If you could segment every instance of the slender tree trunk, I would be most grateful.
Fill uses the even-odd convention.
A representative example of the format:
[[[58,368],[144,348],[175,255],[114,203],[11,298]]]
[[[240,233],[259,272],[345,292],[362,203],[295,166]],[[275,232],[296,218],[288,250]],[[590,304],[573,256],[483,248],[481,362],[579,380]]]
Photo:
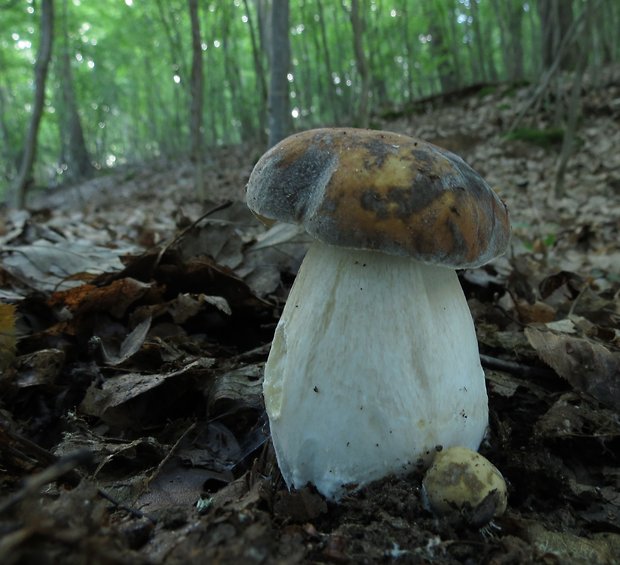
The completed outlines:
[[[244,141],[255,137],[255,125],[252,116],[255,112],[246,98],[246,88],[244,88],[243,81],[239,68],[239,56],[237,50],[236,37],[235,33],[230,34],[230,26],[235,16],[234,10],[236,10],[233,5],[224,3],[222,9],[222,19],[220,28],[222,35],[222,48],[224,59],[224,67],[236,119],[240,122],[240,138]]]
[[[15,192],[18,208],[25,208],[28,187],[31,182],[32,169],[35,163],[39,128],[43,112],[45,99],[45,88],[52,51],[54,20],[54,7],[53,0],[41,0],[41,8],[40,41],[35,66],[35,90],[33,110],[24,148],[20,169],[15,182]]]
[[[184,117],[182,110],[188,107],[188,100],[184,97],[189,89],[181,87],[181,83],[187,79],[188,74],[185,63],[185,54],[182,43],[181,33],[177,23],[181,18],[175,15],[176,3],[166,2],[162,0],[156,0],[158,15],[166,36],[170,59],[171,70],[174,78],[179,77],[179,83],[173,91],[174,98],[173,111],[174,122],[166,125],[172,126],[172,130],[162,132],[169,137],[168,145],[175,153],[184,146],[185,136],[181,133],[185,130],[182,126]]]
[[[539,0],[537,4],[541,23],[541,37],[542,43],[541,47],[543,66],[544,69],[548,69],[552,66],[556,59],[561,43],[571,27],[573,22],[573,17],[572,2],[564,0]],[[565,53],[560,65],[560,69],[570,69],[574,67],[577,56],[577,50],[573,48]],[[590,9],[588,6],[584,6],[584,10]]]
[[[203,75],[202,43],[201,39],[200,22],[198,11],[198,0],[188,0],[191,25],[192,49],[192,60],[190,86],[190,110],[189,121],[191,141],[191,158],[194,168],[194,181],[196,194],[202,201],[205,197],[203,175],[203,86],[204,82]]]
[[[452,90],[456,87],[455,76],[448,59],[448,55],[445,44],[445,40],[443,31],[438,19],[437,6],[431,7],[431,3],[424,3],[423,7],[428,24],[428,32],[432,39],[430,43],[430,49],[433,55],[439,62],[437,66],[438,76],[442,92],[448,92]]]
[[[258,119],[259,141],[263,144],[266,131],[266,120],[268,92],[261,51],[259,48],[255,30],[247,0],[243,0],[246,14],[248,21],[248,26],[250,35],[255,72],[258,98]]]
[[[401,0],[400,8],[403,14],[402,31],[403,49],[404,47],[406,65],[405,80],[406,87],[405,92],[406,96],[404,97],[410,104],[414,98],[414,87],[413,74],[414,64],[413,45],[410,33],[409,23],[408,0]]]
[[[74,86],[70,55],[67,12],[67,0],[63,0],[63,46],[61,56],[60,67],[62,96],[64,108],[65,132],[68,137],[61,141],[65,148],[64,155],[68,169],[69,179],[82,179],[91,176],[94,170],[89,153],[86,147],[82,124],[78,110]]]
[[[492,4],[493,6],[496,18],[496,22],[499,28],[500,45],[504,67],[504,76],[509,80],[513,80],[513,61],[509,46],[508,29],[501,9],[504,3],[500,4],[497,0],[493,0]]]
[[[448,12],[447,17],[449,24],[451,45],[448,50],[453,61],[452,68],[453,68],[455,85],[458,89],[464,82],[462,71],[463,67],[461,61],[461,49],[462,43],[459,39],[459,31],[457,28],[457,24],[455,14],[454,4],[450,4],[447,8]]]
[[[361,82],[357,115],[358,125],[361,127],[367,127],[369,122],[369,106],[370,78],[367,60],[363,46],[363,39],[364,25],[359,8],[359,0],[351,0],[350,18],[353,32],[353,44],[357,71],[360,77]]]
[[[270,84],[268,112],[269,110],[269,147],[273,146],[285,137],[290,130],[290,108],[288,74],[290,66],[289,12],[289,0],[273,0],[271,12],[271,61]]]
[[[332,114],[332,121],[337,124],[339,116],[338,107],[333,97],[334,93],[333,74],[334,70],[328,45],[326,28],[325,23],[324,8],[321,0],[317,0],[317,6],[319,18],[320,34],[320,38],[323,58],[326,69],[328,81],[328,97],[326,100]]]
[[[592,12],[586,8],[585,25],[584,31],[581,42],[579,42],[579,55],[575,72],[574,71],[573,81],[568,108],[568,113],[560,158],[557,167],[554,191],[554,195],[557,199],[563,197],[565,192],[564,182],[567,165],[574,148],[574,142],[576,134],[578,119],[581,114],[581,89],[585,72],[588,65],[589,56],[592,49]]]
[[[485,60],[486,64],[488,78],[492,81],[498,81],[499,75],[494,56],[493,41],[492,37],[493,37],[494,24],[491,18],[489,17],[480,20],[482,27],[482,40],[484,45],[491,46],[487,52],[487,56]]]
[[[485,81],[488,79],[488,75],[485,64],[486,60],[484,49],[484,40],[479,19],[478,0],[470,0],[470,5],[472,17],[472,23],[474,35],[474,42],[476,51],[477,63],[477,67],[480,75],[475,79],[479,81]]]
[[[12,150],[12,138],[5,118],[6,114],[6,96],[4,87],[0,86],[0,145],[2,148],[2,153],[0,156],[4,162],[4,177],[8,180],[13,176],[14,172],[13,168],[14,164],[14,156]]]
[[[523,7],[521,2],[510,2],[507,7],[508,19],[507,26],[509,43],[512,63],[511,68],[511,81],[517,81],[522,80],[524,75],[523,46],[522,34],[523,30]]]
[[[309,21],[311,26],[309,30],[309,38],[312,40],[313,50],[310,60],[318,62],[313,73],[311,68],[309,74],[314,77],[314,86],[311,97],[309,99],[311,104],[318,108],[319,112],[325,122],[333,121],[333,104],[328,104],[329,112],[323,107],[323,103],[330,100],[331,80],[329,69],[325,67],[325,62],[321,60],[321,52],[320,29],[317,25],[319,16],[313,18],[311,13],[308,15],[306,0],[302,1],[302,12],[304,21]],[[310,67],[307,63],[305,66]]]

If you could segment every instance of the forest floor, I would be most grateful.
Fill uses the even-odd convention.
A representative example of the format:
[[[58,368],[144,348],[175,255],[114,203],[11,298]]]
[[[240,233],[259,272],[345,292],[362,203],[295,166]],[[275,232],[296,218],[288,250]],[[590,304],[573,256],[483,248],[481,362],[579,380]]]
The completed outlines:
[[[487,266],[459,273],[476,325],[489,394],[490,431],[480,450],[504,473],[509,489],[508,510],[485,528],[437,518],[424,509],[420,496],[421,471],[385,479],[346,496],[339,504],[328,502],[310,488],[287,492],[272,453],[261,395],[262,372],[277,319],[306,247],[306,238],[295,229],[261,227],[243,205],[244,187],[261,150],[250,146],[222,148],[212,152],[206,167],[207,205],[192,194],[192,167],[183,161],[128,167],[77,186],[39,195],[29,213],[3,209],[0,236],[0,297],[5,305],[0,313],[0,557],[2,563],[416,563],[618,563],[620,543],[620,74],[585,90],[577,150],[568,163],[564,196],[552,195],[561,142],[549,128],[554,117],[541,106],[527,118],[531,130],[511,139],[506,133],[519,108],[533,94],[530,87],[474,90],[460,99],[436,99],[378,120],[373,126],[418,136],[461,154],[506,201],[512,215],[513,237],[508,253]],[[16,354],[12,351],[13,323],[19,336]]]

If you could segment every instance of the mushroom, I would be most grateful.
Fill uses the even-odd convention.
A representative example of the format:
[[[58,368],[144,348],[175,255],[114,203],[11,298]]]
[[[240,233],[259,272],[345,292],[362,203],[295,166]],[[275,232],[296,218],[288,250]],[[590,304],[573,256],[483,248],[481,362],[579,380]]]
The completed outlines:
[[[456,446],[441,451],[435,457],[422,482],[422,496],[425,507],[439,517],[444,517],[453,522],[463,521],[474,526],[483,526],[495,517],[501,516],[507,508],[507,486],[502,474],[491,462],[479,453],[460,446]]]
[[[474,326],[455,269],[480,266],[505,251],[510,232],[507,208],[483,179],[458,156],[424,141],[391,132],[344,128],[328,128],[307,131],[287,137],[261,157],[251,174],[247,188],[247,205],[260,219],[301,224],[314,239],[304,259],[277,326],[264,374],[263,392],[277,460],[288,488],[299,488],[311,482],[326,498],[338,500],[344,493],[392,473],[403,473],[419,462],[429,463],[437,446],[461,445],[477,450],[488,422],[487,397]]]

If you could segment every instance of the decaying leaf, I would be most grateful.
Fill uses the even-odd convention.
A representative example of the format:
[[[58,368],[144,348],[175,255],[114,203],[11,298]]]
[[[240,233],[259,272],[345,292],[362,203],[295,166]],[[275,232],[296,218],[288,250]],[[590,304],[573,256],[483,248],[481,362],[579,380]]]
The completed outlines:
[[[4,268],[23,282],[27,283],[32,289],[43,291],[53,291],[59,288],[69,288],[82,284],[83,280],[76,280],[76,275],[82,274],[84,279],[91,278],[100,273],[110,271],[119,271],[122,267],[120,257],[129,251],[125,249],[113,249],[95,246],[88,242],[72,242],[52,243],[42,239],[30,245],[18,246],[6,246],[0,249]]]
[[[15,380],[15,385],[19,388],[54,384],[61,370],[65,360],[65,354],[62,350],[56,349],[45,349],[28,354],[19,357],[16,362],[17,368]]]
[[[15,356],[16,347],[15,324],[15,305],[0,303],[0,371],[4,371],[12,362]]]
[[[70,290],[55,292],[50,299],[50,304],[57,308],[66,308],[73,316],[88,315],[98,311],[108,313],[117,318],[122,317],[129,306],[142,298],[154,286],[128,277],[112,281],[109,285],[101,287],[85,284]]]
[[[543,438],[558,438],[562,439],[581,438],[594,438],[598,440],[607,440],[620,437],[620,425],[613,410],[600,407],[584,400],[575,393],[571,392],[562,395],[538,421],[535,427],[537,434]]]
[[[524,330],[528,340],[538,353],[541,359],[555,370],[560,376],[564,378],[577,390],[591,395],[602,403],[620,411],[620,353],[610,351],[602,345],[586,339],[558,333],[548,330],[543,330],[532,327],[528,327]]]
[[[587,538],[568,533],[551,531],[547,529],[540,523],[527,523],[526,532],[529,539],[539,550],[543,554],[552,554],[559,558],[560,562],[610,564],[615,563],[620,550],[620,535],[611,533],[604,533],[594,534]]]
[[[208,404],[210,410],[218,414],[224,413],[232,409],[237,410],[259,410],[263,409],[262,390],[262,380],[264,368],[263,362],[257,364],[249,365],[218,375],[209,393]]]
[[[128,426],[133,422],[145,417],[149,407],[145,398],[145,405],[138,408],[136,405],[128,406],[128,403],[161,386],[168,381],[199,374],[205,374],[214,363],[213,359],[206,358],[197,360],[178,370],[160,374],[151,374],[133,373],[115,376],[105,380],[100,387],[96,384],[90,386],[80,407],[85,414],[98,417],[116,427]],[[182,389],[179,384],[178,391],[167,398],[170,403],[174,398],[182,395]]]
[[[230,316],[232,311],[227,301],[223,297],[211,296],[204,294],[199,294],[195,295],[188,293],[181,293],[168,305],[168,310],[174,322],[178,324],[182,324],[192,317],[198,314],[204,307],[205,303],[214,306],[218,310],[223,313]]]
[[[104,340],[99,339],[102,355],[105,363],[113,366],[118,365],[126,361],[138,351],[144,342],[151,325],[152,318],[148,317],[138,324],[126,337],[122,342],[117,351],[113,351],[110,344],[106,344]]]

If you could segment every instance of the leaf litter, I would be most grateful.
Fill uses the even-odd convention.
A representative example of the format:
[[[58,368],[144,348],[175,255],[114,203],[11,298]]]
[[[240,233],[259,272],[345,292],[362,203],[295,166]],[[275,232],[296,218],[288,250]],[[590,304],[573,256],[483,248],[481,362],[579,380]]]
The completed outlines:
[[[66,191],[42,195],[32,212],[4,211],[0,232],[0,365],[0,561],[7,564],[47,560],[71,563],[174,563],[178,562],[283,563],[321,562],[486,563],[613,563],[620,553],[620,390],[620,177],[618,112],[599,112],[607,103],[603,89],[591,89],[584,100],[584,112],[592,112],[580,133],[584,141],[568,165],[565,197],[551,201],[558,148],[543,148],[504,137],[515,110],[502,88],[376,125],[425,138],[458,152],[488,179],[510,206],[514,228],[510,253],[487,266],[458,273],[475,320],[489,394],[491,431],[480,449],[505,475],[509,485],[509,510],[486,530],[440,521],[424,510],[420,496],[421,472],[385,479],[346,497],[339,506],[327,502],[310,487],[288,493],[277,470],[261,396],[262,374],[274,328],[309,240],[295,227],[279,225],[266,229],[245,208],[242,191],[260,149],[245,147],[214,150],[205,178],[213,202],[199,203],[191,193],[191,164],[180,162],[103,176]],[[543,107],[531,120],[542,127],[548,119]],[[611,100],[618,88],[612,80],[607,91]]]

